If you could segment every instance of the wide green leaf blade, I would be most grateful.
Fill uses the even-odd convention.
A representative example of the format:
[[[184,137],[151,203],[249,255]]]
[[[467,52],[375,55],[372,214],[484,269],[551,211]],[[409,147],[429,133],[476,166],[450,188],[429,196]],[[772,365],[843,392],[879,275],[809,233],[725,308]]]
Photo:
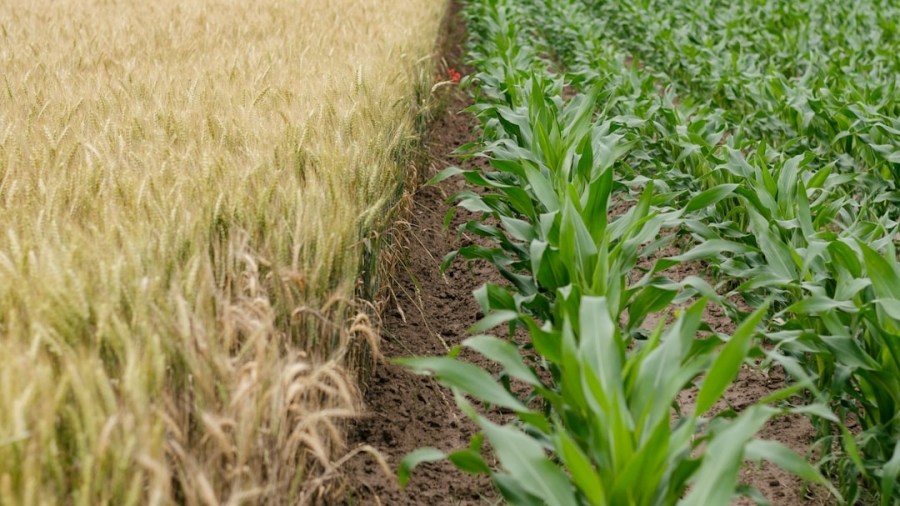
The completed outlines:
[[[648,314],[665,309],[672,301],[678,293],[677,291],[668,289],[653,285],[649,285],[642,290],[631,302],[628,307],[629,317],[629,329],[641,324]]]
[[[886,463],[882,469],[881,487],[882,489],[882,506],[888,506],[890,505],[894,490],[900,480],[900,440],[896,445],[891,459]]]
[[[494,483],[508,504],[518,506],[546,506],[541,500],[533,495],[529,494],[518,480],[509,474],[505,473],[493,473],[493,479]]]
[[[447,179],[456,175],[464,173],[466,171],[457,167],[449,167],[443,170],[427,182],[424,186],[429,186],[437,184]]]
[[[681,262],[686,262],[703,259],[721,254],[727,252],[740,254],[758,251],[754,248],[737,242],[718,239],[706,241],[684,253],[679,255],[659,260],[669,260],[674,261],[671,265]],[[657,271],[663,269],[653,269]]]
[[[560,454],[575,484],[588,499],[589,503],[594,506],[604,506],[608,504],[603,487],[602,481],[588,458],[568,433],[564,427],[557,427],[557,450]]]
[[[537,238],[533,225],[531,223],[521,220],[505,216],[500,216],[500,219],[505,229],[512,237],[521,241],[530,242]]]
[[[529,164],[525,164],[524,168],[527,179],[536,197],[544,206],[548,212],[552,212],[559,211],[561,206],[559,199],[551,183],[536,169]]]
[[[844,312],[853,313],[858,312],[856,307],[851,301],[840,301],[832,299],[822,295],[814,295],[799,301],[785,309],[784,312],[802,314],[811,314],[838,309]]]
[[[678,506],[708,506],[729,504],[737,482],[738,473],[744,457],[744,446],[763,426],[775,411],[765,406],[753,405],[709,441],[704,452],[703,463],[696,473],[698,477],[687,497]]]
[[[422,463],[439,461],[445,458],[445,453],[435,448],[425,447],[416,450],[406,455],[399,465],[397,473],[398,478],[401,488],[405,487],[409,480],[411,472],[416,466]]]
[[[488,372],[474,365],[455,359],[444,357],[423,357],[417,358],[396,359],[395,362],[410,368],[419,374],[432,373],[440,381],[445,384],[458,389],[485,402],[518,411],[528,411],[527,407],[519,400],[506,391]]]
[[[685,207],[684,211],[688,213],[705,208],[718,202],[730,196],[739,185],[737,184],[722,184],[699,193],[692,198]]]
[[[777,441],[754,439],[748,443],[745,449],[745,458],[754,461],[766,460],[807,481],[818,483],[824,486],[837,497],[841,497],[833,485],[819,473],[817,469],[782,443]]]
[[[526,492],[544,500],[548,506],[571,506],[577,504],[572,487],[566,474],[556,465],[547,458],[543,448],[537,441],[518,430],[511,427],[498,425],[481,417],[478,421],[502,465]]]
[[[469,449],[454,452],[447,455],[447,459],[458,469],[471,474],[490,474],[491,470],[480,455],[476,452]]]
[[[494,328],[502,324],[507,323],[518,318],[519,317],[519,313],[513,310],[500,310],[488,315],[479,321],[469,329],[469,333],[475,333],[484,332]]]
[[[477,351],[489,359],[502,365],[505,371],[512,376],[533,386],[540,386],[541,382],[530,368],[526,365],[522,359],[520,351],[514,343],[491,336],[481,335],[468,338],[461,344]]]
[[[731,338],[725,345],[704,379],[703,384],[698,395],[695,413],[701,415],[705,413],[717,402],[736,376],[751,347],[755,329],[768,310],[768,302],[752,314],[740,325]]]
[[[900,299],[900,274],[897,269],[896,265],[896,261],[890,262],[883,256],[865,244],[860,241],[858,243],[863,253],[868,274],[879,297],[883,298]]]

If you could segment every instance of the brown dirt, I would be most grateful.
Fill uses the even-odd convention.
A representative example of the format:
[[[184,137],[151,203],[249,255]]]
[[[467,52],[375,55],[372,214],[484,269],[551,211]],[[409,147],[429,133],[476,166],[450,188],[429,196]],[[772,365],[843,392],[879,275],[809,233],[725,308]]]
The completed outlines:
[[[444,202],[460,189],[459,180],[453,179],[438,186],[419,188],[414,197],[410,219],[410,248],[408,261],[396,272],[392,281],[394,295],[383,316],[383,353],[388,358],[415,356],[442,355],[467,337],[466,330],[483,316],[471,292],[487,280],[497,281],[493,269],[484,264],[475,264],[470,271],[463,262],[455,262],[443,277],[437,268],[445,254],[462,246],[454,230],[468,217],[463,213],[455,218],[449,230],[443,230],[443,221],[451,206]],[[444,451],[458,450],[467,446],[477,427],[459,411],[450,393],[430,378],[414,375],[398,365],[387,362],[376,370],[365,389],[368,415],[356,422],[350,441],[352,445],[368,444],[378,449],[394,471],[407,453],[424,446],[432,446]],[[406,489],[401,491],[394,479],[386,477],[373,458],[365,456],[347,464],[347,472],[355,483],[355,493],[346,504],[421,505],[470,505],[495,504],[494,493],[488,478],[463,474],[446,462],[423,464],[416,468]],[[471,115],[460,112],[472,102],[465,93],[454,89],[448,95],[447,112],[432,125],[428,138],[433,173],[455,163],[451,154],[459,146],[478,139],[472,134],[473,120]],[[461,62],[465,25],[454,2],[445,24],[444,65],[466,74],[472,71]],[[473,167],[474,161],[467,161],[461,167]]]
[[[447,232],[442,223],[449,209],[447,197],[465,188],[456,177],[437,186],[417,189],[411,208],[409,258],[391,279],[394,295],[383,315],[383,354],[388,358],[441,355],[467,337],[466,330],[483,316],[471,292],[487,281],[505,284],[492,267],[480,262],[469,267],[457,260],[443,277],[437,267],[445,254],[468,243],[472,238],[455,236],[456,227],[472,216],[460,210]],[[349,440],[351,447],[369,445],[379,450],[393,471],[406,454],[425,445],[448,451],[464,448],[478,428],[458,410],[450,393],[430,378],[414,375],[397,365],[387,362],[377,368],[365,386],[368,414],[354,423]],[[394,506],[421,505],[437,506],[501,504],[488,479],[464,474],[445,462],[419,465],[406,489],[401,491],[394,479],[385,475],[375,460],[365,454],[348,462],[344,468],[352,483],[345,505],[377,504]],[[433,163],[432,174],[452,164],[471,169],[484,160],[455,161],[451,153],[459,146],[478,139],[472,134],[473,118],[461,112],[472,100],[458,89],[448,94],[447,113],[434,122],[428,135],[428,151]],[[741,482],[757,487],[773,506],[804,504],[827,504],[825,494],[813,494],[813,501],[805,499],[801,481],[767,463],[759,470],[748,465],[741,473]],[[776,371],[766,375],[746,367],[725,397],[737,412],[783,385],[783,377]],[[784,417],[768,424],[759,436],[777,440],[802,454],[808,447],[814,431],[805,417]],[[473,71],[461,62],[465,26],[459,14],[459,2],[454,2],[445,24],[445,39],[441,47],[443,64],[467,74]],[[717,307],[706,313],[704,320],[719,332],[731,333],[735,327]],[[705,274],[701,263],[685,265],[666,273],[674,279]],[[696,397],[695,389],[682,392],[680,402],[689,413]],[[483,366],[489,366],[473,354],[463,353],[463,357]],[[743,500],[733,503],[741,506],[753,503]],[[621,212],[630,205],[623,203]],[[666,250],[666,255],[679,253]],[[645,326],[655,323],[651,318]]]

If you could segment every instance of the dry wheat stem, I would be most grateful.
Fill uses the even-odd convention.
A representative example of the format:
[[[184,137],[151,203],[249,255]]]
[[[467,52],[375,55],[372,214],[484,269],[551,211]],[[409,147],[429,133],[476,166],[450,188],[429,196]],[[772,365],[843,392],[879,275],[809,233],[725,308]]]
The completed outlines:
[[[340,421],[359,410],[359,394],[349,347],[372,346],[377,357],[377,336],[367,318],[353,318],[353,298],[368,232],[381,227],[399,195],[420,90],[431,86],[429,60],[446,2],[439,0],[238,1],[36,0],[0,3],[0,338],[0,505],[293,504],[325,494],[302,490],[309,476],[329,471],[344,452],[340,439]],[[311,308],[330,323],[305,313],[290,317],[299,308]]]

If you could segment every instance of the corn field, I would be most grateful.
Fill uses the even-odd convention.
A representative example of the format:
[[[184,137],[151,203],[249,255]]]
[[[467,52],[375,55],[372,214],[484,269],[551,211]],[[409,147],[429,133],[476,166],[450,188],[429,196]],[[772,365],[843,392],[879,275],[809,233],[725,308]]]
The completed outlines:
[[[402,484],[421,462],[449,459],[461,471],[488,475],[506,502],[517,505],[724,505],[741,496],[767,505],[759,491],[738,483],[744,462],[768,461],[821,488],[832,503],[896,505],[900,502],[900,267],[897,257],[900,169],[900,72],[900,9],[890,2],[618,0],[472,0],[465,9],[469,29],[468,58],[476,72],[462,81],[474,98],[480,141],[460,149],[463,156],[488,158],[484,169],[447,168],[432,183],[456,176],[483,191],[464,190],[451,198],[458,207],[477,214],[458,231],[487,240],[452,252],[443,262],[487,260],[505,277],[507,285],[486,284],[474,294],[485,314],[471,337],[444,357],[411,357],[402,362],[417,373],[432,375],[455,392],[457,405],[481,428],[468,447],[447,453],[426,447],[409,454],[397,472]],[[715,409],[741,368],[784,372],[785,386],[741,409]],[[800,455],[759,432],[768,420],[798,414],[810,419],[817,435],[807,454]],[[734,332],[715,331],[704,320],[704,311],[713,306],[734,321]],[[497,375],[457,357],[465,347],[496,363]],[[702,265],[703,276],[674,277],[674,268],[689,263]],[[692,410],[679,409],[678,394],[692,388],[698,391]],[[486,415],[483,406],[498,406],[511,415],[501,422]],[[526,344],[504,336],[503,330],[528,332]]]

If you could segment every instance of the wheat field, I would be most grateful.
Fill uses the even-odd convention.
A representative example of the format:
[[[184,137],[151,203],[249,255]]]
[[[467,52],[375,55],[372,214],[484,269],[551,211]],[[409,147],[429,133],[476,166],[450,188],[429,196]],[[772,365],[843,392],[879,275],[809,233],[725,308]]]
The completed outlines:
[[[357,372],[377,350],[377,335],[353,298],[371,284],[381,231],[385,231],[402,189],[418,111],[433,74],[431,58],[446,0],[158,0],[36,0],[0,3],[0,505],[130,505],[301,504],[325,500],[339,492],[339,462],[348,452],[341,442],[341,422],[359,411]]]

